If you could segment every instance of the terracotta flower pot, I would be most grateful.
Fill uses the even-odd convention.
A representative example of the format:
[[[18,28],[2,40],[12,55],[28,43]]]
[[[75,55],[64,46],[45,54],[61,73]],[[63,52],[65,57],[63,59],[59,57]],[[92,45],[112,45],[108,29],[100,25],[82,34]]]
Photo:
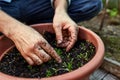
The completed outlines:
[[[103,60],[104,54],[104,45],[102,41],[95,33],[90,30],[87,29],[83,27],[79,27],[79,38],[83,39],[88,40],[93,43],[96,48],[96,52],[94,57],[87,63],[83,66],[79,68],[68,73],[63,74],[58,76],[55,76],[47,78],[43,78],[39,79],[35,78],[21,78],[8,75],[1,72],[0,73],[0,80],[88,80],[91,73],[92,73],[99,67],[100,67],[101,64]],[[14,43],[9,39],[4,36],[0,36],[0,59],[2,58],[4,54],[14,46]],[[32,27],[41,33],[45,32],[43,31],[48,31],[54,33],[54,31],[52,27],[52,23],[48,23],[44,24],[38,24],[32,25]]]

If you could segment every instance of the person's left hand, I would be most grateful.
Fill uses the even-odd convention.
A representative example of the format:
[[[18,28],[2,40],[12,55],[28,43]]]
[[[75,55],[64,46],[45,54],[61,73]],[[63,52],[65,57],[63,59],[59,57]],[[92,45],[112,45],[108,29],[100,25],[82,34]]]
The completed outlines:
[[[58,13],[55,13],[53,21],[53,27],[55,31],[57,42],[58,46],[62,47],[66,47],[66,51],[69,51],[74,45],[77,40],[78,30],[78,26],[69,16],[66,12],[62,12],[62,11]]]

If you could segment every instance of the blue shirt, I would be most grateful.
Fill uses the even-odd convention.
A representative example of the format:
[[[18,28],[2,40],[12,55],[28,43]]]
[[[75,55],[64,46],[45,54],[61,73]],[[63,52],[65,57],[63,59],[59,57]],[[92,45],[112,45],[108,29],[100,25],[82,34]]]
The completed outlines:
[[[0,0],[0,1],[4,1],[9,3],[13,0]]]
[[[0,0],[0,1],[4,1],[9,3],[13,0]],[[72,0],[67,0],[69,5],[70,5],[71,1]],[[51,4],[53,4],[53,0],[51,0]]]

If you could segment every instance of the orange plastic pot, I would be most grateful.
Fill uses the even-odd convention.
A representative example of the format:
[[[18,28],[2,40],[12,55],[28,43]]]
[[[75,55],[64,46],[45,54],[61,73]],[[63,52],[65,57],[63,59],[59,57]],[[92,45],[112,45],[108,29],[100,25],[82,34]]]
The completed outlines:
[[[93,32],[91,30],[87,29],[84,27],[79,27],[79,32],[78,36],[81,40],[82,39],[88,40],[93,43],[96,48],[96,52],[95,55],[88,63],[81,67],[68,73],[67,73],[60,75],[47,78],[40,78],[42,79],[34,78],[24,78],[16,77],[2,73],[1,71],[0,74],[0,80],[89,80],[89,76],[99,67],[100,67],[101,64],[103,60],[104,56],[104,45],[102,41],[99,36],[98,36]],[[7,51],[11,49],[14,45],[14,43],[9,39],[4,36],[0,36],[0,59],[2,59],[2,58]],[[32,27],[42,34],[44,31],[48,31],[54,33],[54,31],[52,27],[52,23],[46,23],[44,24],[39,24],[31,25]]]

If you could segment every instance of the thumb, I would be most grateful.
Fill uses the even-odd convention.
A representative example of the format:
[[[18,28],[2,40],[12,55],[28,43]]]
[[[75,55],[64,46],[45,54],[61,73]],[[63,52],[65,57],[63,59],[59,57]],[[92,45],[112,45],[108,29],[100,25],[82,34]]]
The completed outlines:
[[[63,39],[62,32],[62,26],[59,24],[53,24],[53,27],[56,35],[57,43],[58,44],[62,43]]]

